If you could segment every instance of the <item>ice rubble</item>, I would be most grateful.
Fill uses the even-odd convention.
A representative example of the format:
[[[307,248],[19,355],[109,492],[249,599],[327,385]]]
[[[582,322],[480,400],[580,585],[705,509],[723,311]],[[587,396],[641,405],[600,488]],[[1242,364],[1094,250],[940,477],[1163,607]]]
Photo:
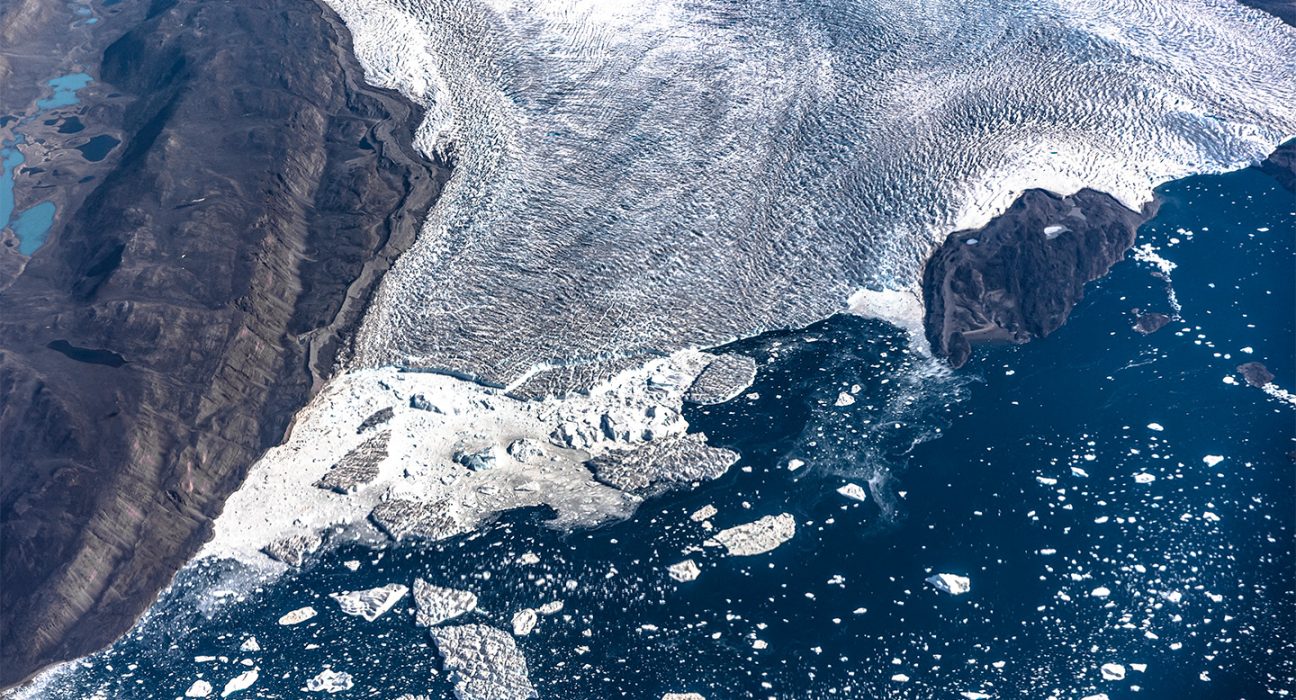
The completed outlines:
[[[332,381],[299,416],[288,442],[269,451],[253,468],[243,488],[230,497],[202,556],[227,556],[270,565],[269,551],[291,564],[306,557],[282,554],[286,543],[303,543],[302,552],[313,548],[320,533],[342,526],[362,529],[373,525],[392,538],[417,537],[439,539],[470,531],[500,511],[548,504],[557,514],[556,527],[591,525],[628,515],[644,497],[721,475],[739,455],[708,446],[703,435],[686,433],[688,426],[680,413],[684,397],[704,369],[715,362],[713,356],[695,351],[683,351],[628,370],[585,393],[558,399],[520,401],[497,389],[443,374],[384,369],[349,372]],[[387,416],[380,427],[356,429],[377,412]],[[493,458],[466,465],[462,455],[490,452]],[[439,411],[421,410],[410,405],[412,395]]]

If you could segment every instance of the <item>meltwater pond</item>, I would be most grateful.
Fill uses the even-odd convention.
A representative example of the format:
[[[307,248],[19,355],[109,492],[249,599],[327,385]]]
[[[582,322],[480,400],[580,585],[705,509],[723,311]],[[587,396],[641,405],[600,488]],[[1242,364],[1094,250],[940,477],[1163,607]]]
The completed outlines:
[[[690,411],[692,427],[744,455],[726,476],[692,491],[649,500],[632,519],[593,531],[559,534],[540,525],[544,513],[514,513],[472,537],[433,545],[403,544],[380,552],[352,544],[324,555],[301,572],[250,590],[237,564],[190,566],[137,628],[110,649],[48,676],[34,695],[51,697],[173,698],[201,677],[219,694],[227,681],[255,667],[258,680],[232,697],[301,698],[307,681],[327,668],[350,674],[355,685],[338,697],[451,696],[451,687],[426,630],[413,626],[410,597],[373,622],[343,614],[328,593],[424,580],[477,593],[480,609],[462,619],[508,629],[514,612],[561,600],[564,606],[518,640],[541,698],[660,698],[665,692],[697,692],[708,698],[1082,698],[1257,698],[1292,690],[1296,677],[1293,527],[1293,408],[1280,389],[1296,389],[1296,298],[1291,275],[1296,235],[1296,199],[1255,169],[1181,181],[1162,188],[1162,213],[1140,231],[1140,249],[1092,289],[1068,325],[1051,337],[1024,347],[981,349],[957,374],[907,352],[902,335],[877,322],[839,317],[794,333],[766,335],[730,346],[756,358],[762,368],[749,392],[728,403]],[[688,516],[712,504],[718,529],[784,511],[797,518],[797,535],[771,554],[729,558],[701,545],[708,533]],[[1133,332],[1131,309],[1172,313],[1177,303],[1181,316],[1149,337]],[[938,592],[923,580],[937,572],[969,576],[972,590],[961,597]],[[1245,385],[1235,367],[1261,360],[1277,377],[1267,391]],[[688,557],[702,569],[695,582],[675,582],[665,568]],[[276,624],[280,615],[309,604],[320,614],[296,627]],[[846,482],[864,486],[873,498],[863,504],[836,493]]]

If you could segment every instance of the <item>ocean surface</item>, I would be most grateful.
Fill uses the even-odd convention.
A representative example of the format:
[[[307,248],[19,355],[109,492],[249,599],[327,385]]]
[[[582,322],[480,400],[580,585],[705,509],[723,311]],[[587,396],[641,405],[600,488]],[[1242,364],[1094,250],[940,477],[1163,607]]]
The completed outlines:
[[[592,531],[558,532],[544,527],[545,512],[515,512],[471,536],[432,545],[404,544],[376,551],[356,544],[326,553],[297,573],[258,585],[240,563],[208,561],[188,567],[135,629],[111,648],[46,676],[32,697],[175,698],[201,677],[216,688],[250,667],[260,670],[255,685],[231,697],[301,698],[306,681],[328,667],[351,675],[355,686],[337,697],[392,699],[405,692],[450,698],[450,686],[426,631],[413,625],[410,597],[373,623],[343,613],[327,594],[423,579],[477,593],[481,609],[463,619],[507,628],[514,611],[561,599],[565,607],[518,640],[541,698],[660,698],[664,692],[698,691],[708,698],[948,698],[971,692],[994,698],[1242,698],[1277,697],[1296,688],[1296,581],[1293,405],[1290,398],[1245,385],[1234,367],[1260,360],[1275,374],[1277,389],[1296,390],[1295,197],[1257,169],[1183,179],[1160,187],[1161,213],[1139,231],[1139,250],[1093,286],[1068,323],[1051,337],[1023,346],[981,348],[958,373],[909,351],[904,333],[878,321],[840,315],[797,331],[764,334],[726,347],[758,359],[757,381],[742,397],[686,413],[693,429],[744,455],[726,475],[699,488],[648,500],[633,518]],[[688,514],[714,504],[717,528],[789,511],[799,524],[795,538],[769,554],[729,558],[699,547],[706,534]],[[1180,315],[1150,337],[1132,331],[1132,308]],[[971,592],[952,597],[923,582],[935,572],[967,575]],[[675,583],[665,569],[688,556],[703,569],[696,582]],[[279,626],[278,617],[308,604],[321,614],[298,626]],[[836,493],[847,482],[864,486],[871,498],[859,503]],[[1104,680],[1102,665],[1121,664],[1124,680]],[[252,636],[259,650],[240,650]],[[842,391],[856,400],[838,407]]]

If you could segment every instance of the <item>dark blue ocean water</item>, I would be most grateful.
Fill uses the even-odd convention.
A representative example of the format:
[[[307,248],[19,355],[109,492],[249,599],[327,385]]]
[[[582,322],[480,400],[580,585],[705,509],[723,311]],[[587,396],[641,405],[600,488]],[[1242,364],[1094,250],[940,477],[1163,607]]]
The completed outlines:
[[[477,592],[482,610],[468,618],[505,627],[515,610],[561,599],[566,607],[519,640],[542,698],[660,698],[663,692],[695,691],[716,698],[952,698],[971,691],[998,698],[1258,698],[1296,689],[1296,554],[1293,550],[1295,407],[1243,383],[1234,368],[1244,361],[1264,361],[1285,389],[1296,389],[1296,198],[1257,170],[1187,179],[1161,188],[1162,212],[1140,231],[1140,241],[1176,265],[1168,282],[1132,256],[1094,286],[1066,326],[1049,338],[1021,347],[984,348],[957,374],[910,353],[901,334],[878,322],[838,317],[804,330],[742,341],[729,348],[756,356],[762,368],[750,393],[729,403],[689,412],[691,425],[744,457],[726,476],[691,492],[650,500],[633,519],[591,532],[558,533],[542,527],[543,513],[516,513],[473,537],[437,545],[404,545],[378,553],[355,545],[328,554],[305,571],[243,595],[212,596],[211,586],[235,588],[241,574],[230,564],[189,569],[132,634],[46,685],[50,697],[176,698],[199,676],[217,687],[252,664],[262,676],[243,696],[298,698],[306,681],[327,666],[352,674],[356,687],[339,697],[392,698],[407,691],[449,698],[449,687],[425,630],[414,627],[406,601],[375,623],[342,614],[326,594],[421,578]],[[797,516],[797,537],[770,554],[742,559],[696,549],[706,534],[687,515],[707,503],[720,509],[713,522],[721,528],[782,511]],[[1132,331],[1130,309],[1171,312],[1171,288],[1183,317],[1146,338]],[[959,598],[936,592],[923,580],[936,571],[968,575],[973,589]],[[689,556],[703,567],[696,582],[674,583],[664,568]],[[279,627],[278,616],[309,603],[321,614],[299,627]],[[847,481],[867,486],[874,499],[861,505],[835,493]],[[1124,681],[1103,680],[1099,668],[1107,662],[1125,666]],[[856,404],[836,408],[835,398],[859,384]],[[524,552],[539,554],[539,565],[518,564]],[[261,651],[238,650],[254,634]]]

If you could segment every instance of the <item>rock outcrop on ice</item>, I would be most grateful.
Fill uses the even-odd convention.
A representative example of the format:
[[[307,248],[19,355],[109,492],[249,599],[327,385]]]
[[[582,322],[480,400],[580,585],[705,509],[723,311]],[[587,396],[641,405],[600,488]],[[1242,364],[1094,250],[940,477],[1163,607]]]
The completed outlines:
[[[487,625],[469,624],[452,626],[432,627],[430,633],[452,681],[456,698],[460,700],[525,700],[538,696],[529,679],[526,661],[510,634]]]
[[[763,517],[753,522],[735,526],[720,531],[704,543],[711,546],[723,546],[728,554],[735,556],[753,556],[771,551],[794,537],[796,529],[795,519],[788,513]]]

